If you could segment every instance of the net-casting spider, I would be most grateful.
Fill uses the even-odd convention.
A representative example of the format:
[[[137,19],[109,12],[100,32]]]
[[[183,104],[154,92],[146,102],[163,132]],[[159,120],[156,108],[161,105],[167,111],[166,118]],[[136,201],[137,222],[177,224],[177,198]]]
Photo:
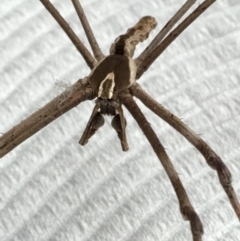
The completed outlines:
[[[96,104],[82,137],[79,142],[83,145],[87,143],[90,138],[104,122],[104,114],[113,116],[112,125],[118,135],[123,151],[127,151],[128,147],[125,130],[126,128],[126,123],[121,106],[124,105],[129,111],[135,119],[145,135],[163,166],[172,184],[178,198],[181,212],[184,218],[190,221],[191,231],[193,236],[193,240],[202,240],[203,228],[200,219],[191,204],[184,188],[165,150],[150,125],[134,100],[133,96],[137,97],[153,112],[164,120],[181,134],[191,143],[195,146],[204,157],[209,166],[216,170],[221,184],[227,195],[237,216],[240,220],[240,205],[235,192],[231,184],[231,175],[228,169],[217,154],[194,132],[178,118],[158,103],[137,84],[136,82],[149,67],[174,40],[201,14],[217,0],[206,0],[201,4],[185,19],[173,30],[170,32],[173,27],[197,0],[188,0],[171,19],[158,34],[146,49],[134,60],[132,58],[136,45],[146,39],[150,31],[156,26],[156,22],[154,18],[149,16],[144,17],[133,27],[129,29],[126,34],[121,35],[115,40],[110,49],[110,55],[105,57],[101,51],[95,39],[83,10],[78,0],[72,0],[93,51],[94,57],[92,55],[50,2],[47,0],[40,0],[66,33],[86,62],[92,71],[90,75],[78,81],[57,97],[42,108],[4,134],[0,139],[0,157],[2,157],[32,135],[69,110],[85,100],[91,100],[96,98]]]

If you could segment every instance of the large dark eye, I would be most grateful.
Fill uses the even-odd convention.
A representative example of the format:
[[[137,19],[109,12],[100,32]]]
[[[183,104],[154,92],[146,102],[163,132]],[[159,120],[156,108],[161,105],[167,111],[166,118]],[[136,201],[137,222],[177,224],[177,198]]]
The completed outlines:
[[[113,90],[115,92],[117,89],[115,86]]]

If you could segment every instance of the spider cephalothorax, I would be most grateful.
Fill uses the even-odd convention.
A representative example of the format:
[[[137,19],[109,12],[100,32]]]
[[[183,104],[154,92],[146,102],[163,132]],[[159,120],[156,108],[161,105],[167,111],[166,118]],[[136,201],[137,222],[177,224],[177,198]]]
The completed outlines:
[[[178,174],[164,148],[150,124],[133,98],[135,96],[154,113],[168,123],[191,143],[202,155],[205,159],[207,164],[217,172],[219,180],[230,201],[233,208],[238,218],[240,219],[240,205],[235,191],[231,183],[231,174],[227,167],[222,160],[211,148],[204,140],[178,118],[144,91],[136,81],[177,37],[181,33],[216,0],[205,0],[174,29],[170,32],[171,29],[190,8],[194,4],[196,0],[188,0],[168,22],[149,45],[136,59],[132,59],[136,45],[144,40],[148,37],[150,31],[156,26],[156,22],[154,18],[149,16],[143,17],[137,24],[115,40],[110,49],[110,55],[105,57],[100,48],[96,40],[81,6],[79,0],[72,0],[80,19],[92,49],[94,57],[83,44],[68,24],[54,7],[48,0],[40,0],[51,14],[58,22],[82,56],[91,70],[90,75],[83,79],[80,79],[65,91],[50,102],[17,125],[0,137],[0,157],[2,157],[28,138],[45,126],[63,114],[83,101],[97,98],[95,102],[96,103],[85,130],[80,141],[81,145],[87,144],[88,140],[104,122],[104,115],[109,115],[113,116],[112,125],[117,133],[124,151],[128,150],[125,129],[126,123],[121,106],[124,105],[139,125],[164,168],[171,182],[179,202],[181,212],[185,219],[189,220],[194,241],[202,241],[203,228],[201,221],[193,207]]]

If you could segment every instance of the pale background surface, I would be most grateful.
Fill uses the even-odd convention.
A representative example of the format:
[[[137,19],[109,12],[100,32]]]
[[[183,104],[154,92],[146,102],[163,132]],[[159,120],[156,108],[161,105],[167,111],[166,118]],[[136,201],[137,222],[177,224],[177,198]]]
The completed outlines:
[[[9,241],[38,241],[42,240],[61,241],[95,241],[99,240],[144,241],[180,241],[191,240],[189,223],[182,220],[175,194],[162,167],[133,119],[126,111],[128,138],[130,149],[127,153],[123,153],[116,135],[108,119],[105,125],[84,148],[77,143],[92,112],[93,102],[87,102],[75,108],[45,128],[0,160],[0,240]],[[142,78],[138,81],[151,95],[177,115],[205,139],[223,159],[232,172],[234,186],[240,199],[240,136],[239,132],[240,116],[240,0],[223,0],[216,3],[175,41]],[[83,60],[60,28],[39,2],[35,0],[1,0],[0,9],[0,130],[3,133],[45,104],[61,91],[55,84],[59,80],[67,85],[88,74],[89,70]],[[218,181],[216,173],[208,167],[201,155],[182,137],[166,124],[144,107],[143,111],[165,146],[189,194],[191,200],[201,218],[205,228],[205,240],[240,241],[240,225]],[[115,0],[83,0],[82,3],[92,27],[101,46],[106,55],[113,40],[145,15],[152,15],[157,18],[158,27],[150,36],[150,40],[184,2],[177,0],[146,1],[136,0],[125,1]],[[71,1],[65,0],[52,1],[86,44],[85,37],[72,6]],[[138,46],[138,53],[146,46],[147,42]]]

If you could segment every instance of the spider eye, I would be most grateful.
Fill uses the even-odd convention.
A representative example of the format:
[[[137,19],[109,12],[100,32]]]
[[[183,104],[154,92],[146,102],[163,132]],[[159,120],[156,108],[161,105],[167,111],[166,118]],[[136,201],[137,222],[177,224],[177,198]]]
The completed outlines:
[[[113,90],[115,92],[117,89],[115,86]]]

